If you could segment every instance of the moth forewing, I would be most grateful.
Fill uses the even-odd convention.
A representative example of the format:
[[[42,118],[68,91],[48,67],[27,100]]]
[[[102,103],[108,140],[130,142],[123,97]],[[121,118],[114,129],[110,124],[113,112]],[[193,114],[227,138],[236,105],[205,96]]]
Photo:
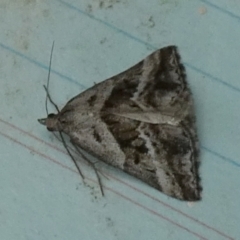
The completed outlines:
[[[181,200],[194,201],[201,199],[201,188],[198,170],[199,164],[199,145],[196,131],[193,98],[187,83],[185,71],[175,46],[169,46],[156,51],[131,68],[96,85],[71,99],[57,115],[50,115],[45,119],[40,120],[40,123],[45,124],[50,131],[61,131],[67,134],[75,145],[85,150],[103,161],[128,173],[140,179],[144,182],[170,196]]]

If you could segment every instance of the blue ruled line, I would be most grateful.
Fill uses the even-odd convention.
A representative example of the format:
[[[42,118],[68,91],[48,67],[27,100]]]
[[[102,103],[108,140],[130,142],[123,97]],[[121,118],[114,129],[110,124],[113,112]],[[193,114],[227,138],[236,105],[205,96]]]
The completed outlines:
[[[0,42],[0,47],[20,57],[41,68],[47,71],[48,71],[48,66],[41,63],[19,52],[10,47],[7,46],[1,43]],[[201,146],[202,149],[212,154],[229,163],[238,167],[240,167],[240,165],[237,161],[224,156],[204,146]],[[53,70],[52,72],[57,75],[63,79],[76,84],[82,88],[84,91],[87,87],[81,84],[75,80],[58,72]],[[206,73],[205,75],[207,75]]]
[[[68,8],[78,12],[79,13],[92,19],[104,25],[117,32],[122,34],[127,37],[153,50],[157,50],[158,49],[157,47],[152,45],[125,31],[113,25],[90,14],[74,6],[73,5],[62,0],[55,0],[61,3]],[[240,93],[240,89],[212,75],[196,67],[189,63],[185,62],[183,62],[185,66],[186,66],[201,74],[203,74],[215,81],[222,84],[231,89]]]
[[[125,36],[129,38],[154,50],[158,49],[154,46],[146,42],[119,28],[118,28],[111,24],[98,18],[97,18],[90,14],[85,12],[66,2],[61,0],[56,0],[66,6],[68,8],[76,11],[81,14],[86,16],[96,21]],[[210,79],[219,83],[227,87],[232,90],[239,92],[240,92],[240,89],[204,71],[184,61],[184,65],[197,72],[202,74],[206,76]],[[9,51],[19,56],[37,66],[43,69],[48,71],[48,65],[45,65],[21,53],[10,47],[9,47],[2,43],[0,43],[0,46],[4,49]],[[204,146],[201,147],[201,148],[225,161],[230,163],[240,168],[240,164],[236,161],[220,154]],[[198,0],[222,12],[235,19],[240,20],[240,17],[205,0]],[[83,89],[86,89],[86,86],[83,85],[77,81],[73,79],[54,70],[51,72],[57,75],[63,79],[73,83],[79,86]]]
[[[0,43],[0,47],[1,47],[6,50],[7,50],[12,53],[20,57],[37,66],[43,69],[48,71],[49,67],[48,65],[44,65],[43,63],[37,61],[32,58],[31,58],[12,48],[2,43]],[[77,84],[79,86],[83,89],[86,89],[86,87],[77,81],[65,75],[60,73],[57,71],[53,69],[51,69],[51,73],[53,73],[60,77],[61,78],[73,83]]]
[[[239,21],[240,21],[240,16],[237,15],[227,10],[225,10],[225,9],[218,6],[206,0],[198,0],[213,8],[229,16],[230,17],[231,17]]]
[[[231,164],[237,166],[235,167],[240,167],[240,163],[237,162],[237,161],[230,158],[224,156],[218,153],[217,152],[210,149],[204,146],[201,146],[201,150],[202,149],[212,154],[213,155],[217,156],[218,157],[226,162],[230,163]]]

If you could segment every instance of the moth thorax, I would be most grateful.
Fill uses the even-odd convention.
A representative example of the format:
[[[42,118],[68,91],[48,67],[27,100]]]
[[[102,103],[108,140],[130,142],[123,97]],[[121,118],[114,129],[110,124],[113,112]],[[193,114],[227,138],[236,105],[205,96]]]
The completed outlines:
[[[58,118],[56,114],[49,114],[46,120],[46,123],[45,124],[48,130],[51,131],[59,131],[59,129]]]

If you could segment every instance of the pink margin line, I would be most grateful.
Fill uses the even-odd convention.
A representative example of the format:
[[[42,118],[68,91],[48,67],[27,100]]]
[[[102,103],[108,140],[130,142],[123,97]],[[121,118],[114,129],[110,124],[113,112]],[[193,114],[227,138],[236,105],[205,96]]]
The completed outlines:
[[[129,184],[107,173],[103,174],[117,181],[146,196],[172,210],[201,225],[217,233],[223,237],[227,238],[228,239],[233,240],[235,239],[218,230],[193,217],[187,214],[168,204],[160,200]],[[1,119],[0,118],[0,122],[4,123],[12,128],[17,130],[24,134],[29,136],[42,143],[43,143],[48,146],[67,155],[67,153],[52,144],[48,143],[41,139],[22,129],[16,126]],[[76,173],[78,172],[70,168],[45,155],[41,153],[36,151],[37,153],[45,158],[46,158],[63,167]],[[136,204],[147,210],[152,211],[152,210],[147,208],[144,206],[134,202],[133,200],[129,199],[120,193],[119,193],[112,189],[107,189],[111,191]],[[2,135],[21,145],[30,149],[28,146],[23,144],[12,138],[2,133]],[[95,182],[94,180],[90,179],[90,180]],[[35,151],[36,150],[32,149],[31,150]],[[106,188],[108,187],[103,187]],[[173,223],[176,224],[178,223]]]
[[[199,238],[204,240],[208,240],[208,239],[193,231],[175,222],[161,214],[149,208],[148,208],[141,204],[124,195],[117,191],[113,190],[113,189],[108,187],[104,187],[104,189],[106,189],[118,195],[128,201],[146,210],[154,215],[155,215],[169,222],[178,227],[187,231],[187,232],[192,234]],[[44,158],[53,162],[58,165],[75,173],[78,174],[78,172],[60,163],[56,160],[48,156],[21,142],[15,139],[0,131],[0,135],[1,135],[15,143],[35,153]],[[94,180],[87,177],[85,178],[96,183]]]

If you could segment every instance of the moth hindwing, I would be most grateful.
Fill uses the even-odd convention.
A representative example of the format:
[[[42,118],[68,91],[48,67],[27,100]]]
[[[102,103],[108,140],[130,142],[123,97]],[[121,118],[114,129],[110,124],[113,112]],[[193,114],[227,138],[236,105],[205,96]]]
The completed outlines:
[[[201,196],[200,180],[198,171],[199,163],[199,145],[196,132],[193,100],[192,95],[186,80],[185,68],[180,61],[180,57],[175,46],[168,46],[154,52],[136,65],[125,71],[102,82],[93,86],[70,100],[58,114],[51,114],[45,119],[39,120],[51,131],[60,131],[68,135],[73,143],[105,162],[126,172],[168,195],[178,199],[190,201],[200,200]]]

